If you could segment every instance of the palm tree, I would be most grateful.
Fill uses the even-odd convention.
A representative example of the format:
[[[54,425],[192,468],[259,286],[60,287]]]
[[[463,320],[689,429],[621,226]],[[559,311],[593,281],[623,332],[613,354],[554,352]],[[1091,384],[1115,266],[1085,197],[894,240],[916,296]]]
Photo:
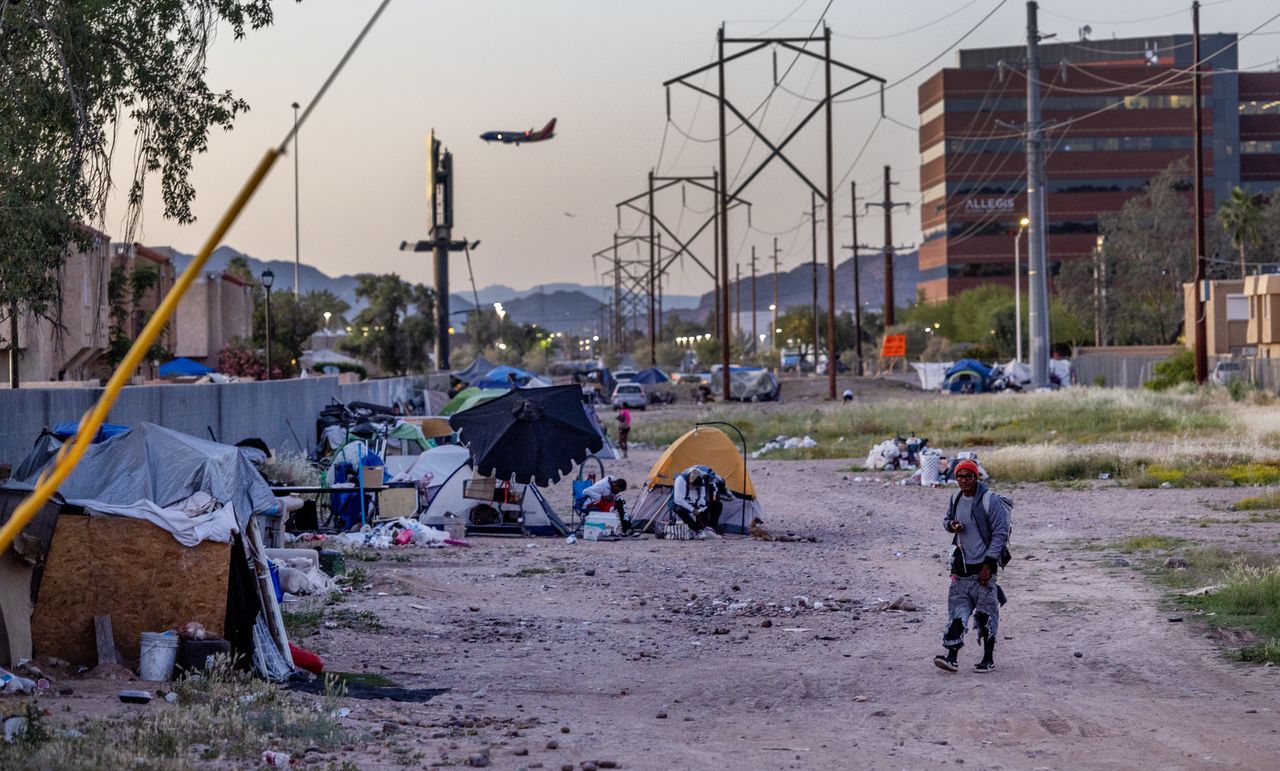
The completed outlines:
[[[1219,222],[1230,237],[1233,245],[1240,251],[1241,279],[1246,276],[1246,246],[1261,242],[1261,213],[1253,196],[1246,191],[1237,186],[1232,189],[1230,199],[1220,207],[1218,214]]]

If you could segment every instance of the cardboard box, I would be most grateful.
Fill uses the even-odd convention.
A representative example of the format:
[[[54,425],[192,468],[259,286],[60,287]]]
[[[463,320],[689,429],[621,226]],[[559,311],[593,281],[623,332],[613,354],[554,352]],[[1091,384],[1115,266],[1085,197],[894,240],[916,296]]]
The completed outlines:
[[[615,512],[591,512],[584,521],[583,530],[583,540],[592,541],[607,537],[616,537],[620,529],[620,521]]]
[[[371,487],[380,487],[384,485],[385,468],[382,466],[363,466],[361,469],[361,485],[366,488]]]

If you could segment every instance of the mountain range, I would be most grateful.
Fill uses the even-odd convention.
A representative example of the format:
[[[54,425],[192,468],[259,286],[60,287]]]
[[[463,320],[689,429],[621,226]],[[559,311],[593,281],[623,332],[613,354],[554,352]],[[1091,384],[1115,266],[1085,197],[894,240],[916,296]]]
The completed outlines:
[[[510,318],[520,323],[535,323],[544,328],[574,334],[594,334],[607,325],[607,306],[613,295],[613,287],[565,282],[550,283],[522,291],[503,285],[489,285],[472,293],[465,280],[461,292],[456,282],[450,296],[450,312],[455,315],[476,308],[476,298],[483,308],[499,301]],[[210,271],[224,271],[233,257],[243,257],[256,277],[269,267],[276,276],[275,291],[292,290],[294,263],[286,260],[260,260],[224,245],[212,253],[205,267]],[[353,315],[365,306],[355,295],[356,279],[354,275],[329,276],[313,266],[302,264],[299,273],[301,291],[328,290],[351,305]],[[778,274],[778,303],[782,309],[812,303],[812,264],[803,264]],[[919,277],[916,252],[895,254],[895,303],[902,306],[914,300]],[[883,305],[883,259],[878,255],[862,255],[861,298],[865,307],[878,308]],[[714,291],[700,295],[664,295],[663,312],[696,318],[706,318],[714,304]],[[836,308],[848,308],[853,306],[852,259],[847,259],[836,266]],[[773,273],[756,276],[757,308],[762,312],[773,300]],[[826,305],[826,263],[818,264],[818,304]],[[181,271],[190,263],[192,255],[171,251],[176,270]],[[743,306],[750,305],[751,279],[742,279],[740,284]],[[730,293],[736,297],[739,284],[731,284]]]

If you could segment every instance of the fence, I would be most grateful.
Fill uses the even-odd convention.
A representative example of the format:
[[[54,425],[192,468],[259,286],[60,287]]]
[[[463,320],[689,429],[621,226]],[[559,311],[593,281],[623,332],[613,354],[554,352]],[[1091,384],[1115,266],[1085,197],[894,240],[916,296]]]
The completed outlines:
[[[335,399],[346,402],[356,400],[384,404],[414,395],[423,384],[422,378],[402,377],[341,384],[336,376],[249,383],[129,386],[122,390],[107,421],[130,426],[147,421],[203,438],[216,437],[218,441],[233,443],[249,437],[261,437],[270,447],[310,450],[315,443],[315,421],[321,409]],[[102,388],[0,389],[0,462],[16,465],[26,456],[43,428],[65,421],[77,421],[101,394]]]
[[[1152,378],[1155,365],[1170,357],[1179,350],[1179,346],[1131,346],[1106,348],[1082,347],[1075,349],[1072,361],[1075,382],[1080,385],[1101,385],[1111,387],[1138,388]]]

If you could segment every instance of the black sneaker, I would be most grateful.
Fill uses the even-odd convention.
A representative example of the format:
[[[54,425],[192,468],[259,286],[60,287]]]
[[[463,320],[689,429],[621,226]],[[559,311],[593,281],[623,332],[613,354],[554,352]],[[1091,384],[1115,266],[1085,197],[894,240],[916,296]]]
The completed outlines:
[[[953,673],[958,672],[958,663],[942,655],[938,655],[933,660],[934,664],[941,669]]]
[[[994,670],[996,666],[994,660],[983,660],[974,665],[975,672],[984,673],[990,672]]]

